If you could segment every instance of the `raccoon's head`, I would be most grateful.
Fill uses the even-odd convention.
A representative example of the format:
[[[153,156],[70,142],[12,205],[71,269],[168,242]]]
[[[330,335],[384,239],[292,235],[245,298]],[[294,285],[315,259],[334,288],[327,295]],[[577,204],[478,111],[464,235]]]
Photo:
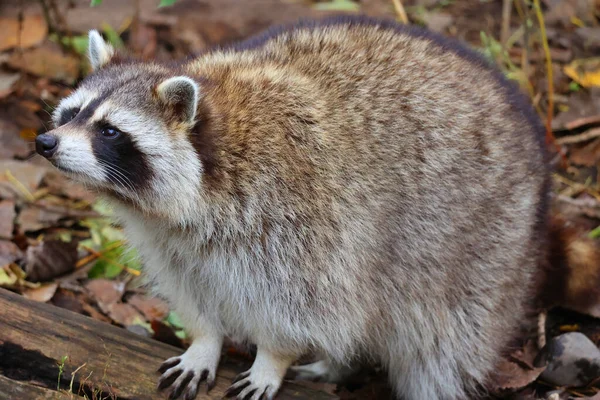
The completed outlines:
[[[93,71],[70,96],[62,100],[53,115],[54,129],[35,138],[37,152],[70,177],[102,193],[132,204],[142,210],[153,213],[183,213],[192,209],[200,188],[203,167],[190,137],[198,119],[197,112],[201,92],[198,79],[158,64],[122,60],[115,56],[113,48],[95,31],[89,33],[89,57]]]

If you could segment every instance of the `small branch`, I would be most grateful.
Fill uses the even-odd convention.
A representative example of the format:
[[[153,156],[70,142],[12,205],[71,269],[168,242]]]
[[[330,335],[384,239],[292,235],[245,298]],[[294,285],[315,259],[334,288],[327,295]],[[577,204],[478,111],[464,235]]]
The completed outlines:
[[[548,88],[548,103],[546,127],[546,139],[548,143],[556,146],[556,144],[551,125],[553,117],[554,101],[553,73],[552,62],[545,25],[545,23],[539,0],[533,0],[533,4],[540,28],[543,48],[546,56],[546,64]]]
[[[141,275],[140,271],[130,268],[122,264],[116,262],[106,257],[101,253],[93,249],[86,246],[82,246],[83,248],[92,254],[97,256],[97,258],[101,259],[107,262],[124,270],[132,275],[136,276],[140,276]]]
[[[23,183],[22,183],[12,174],[10,170],[6,170],[5,175],[8,180],[21,194],[24,198],[30,202],[34,202],[35,198]]]
[[[409,23],[408,17],[404,7],[401,1],[402,0],[392,0],[395,10],[398,16],[398,17],[402,23],[407,24]]]
[[[583,142],[588,141],[595,138],[600,137],[600,128],[594,128],[577,135],[572,135],[556,139],[556,145],[574,144]]]
[[[500,39],[503,47],[506,51],[506,45],[509,38],[510,32],[510,21],[512,6],[512,0],[503,0],[502,15],[502,19],[501,34]]]

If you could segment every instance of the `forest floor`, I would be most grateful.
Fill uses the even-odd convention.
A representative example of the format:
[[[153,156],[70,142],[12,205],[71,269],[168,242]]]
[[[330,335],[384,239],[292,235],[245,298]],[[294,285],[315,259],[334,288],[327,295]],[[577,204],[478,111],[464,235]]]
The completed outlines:
[[[0,285],[36,301],[49,303],[185,349],[189,341],[176,315],[161,300],[148,297],[139,284],[144,273],[133,253],[125,249],[121,230],[105,217],[111,213],[86,190],[64,178],[43,159],[34,155],[33,139],[50,126],[50,114],[55,106],[89,70],[84,56],[88,29],[99,29],[112,44],[145,59],[176,59],[207,48],[245,38],[275,24],[343,12],[401,19],[461,40],[485,53],[512,79],[517,81],[548,126],[549,146],[557,153],[553,207],[584,235],[600,238],[600,27],[600,2],[593,0],[410,0],[340,0],[326,1],[298,0],[179,0],[172,6],[158,7],[159,0],[103,0],[101,5],[91,8],[89,0],[5,0],[0,3],[0,181]],[[574,378],[561,385],[549,382],[545,366],[536,367],[537,339],[534,335],[499,365],[500,376],[489,385],[491,397],[520,399],[585,397],[600,399],[600,378],[580,383]],[[546,326],[548,339],[570,332],[581,332],[597,347],[600,342],[600,299],[598,306],[583,310],[554,309],[549,312]],[[387,399],[390,395],[383,376],[375,370],[367,370],[347,385],[314,383],[318,388],[338,395],[340,399]],[[593,366],[600,368],[600,359],[587,353],[581,356]],[[225,350],[239,357],[250,357],[229,347]],[[543,16],[535,11],[539,3]]]

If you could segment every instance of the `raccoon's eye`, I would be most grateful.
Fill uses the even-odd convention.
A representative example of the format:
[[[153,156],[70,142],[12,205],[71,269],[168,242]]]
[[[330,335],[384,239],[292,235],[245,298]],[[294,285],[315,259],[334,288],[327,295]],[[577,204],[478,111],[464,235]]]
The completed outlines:
[[[101,133],[104,137],[109,138],[114,138],[118,137],[121,133],[119,130],[111,126],[106,126],[101,129]]]

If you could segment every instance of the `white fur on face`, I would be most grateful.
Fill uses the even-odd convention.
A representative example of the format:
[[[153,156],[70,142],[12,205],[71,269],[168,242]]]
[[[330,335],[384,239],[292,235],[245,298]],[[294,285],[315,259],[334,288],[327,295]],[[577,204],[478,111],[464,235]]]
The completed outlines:
[[[61,116],[64,111],[75,108],[82,109],[86,107],[97,95],[97,93],[90,91],[86,89],[80,88],[68,97],[62,100],[56,108],[53,113],[52,118],[54,126],[58,127],[59,122]]]
[[[59,140],[59,145],[56,153],[53,157],[53,163],[59,168],[75,179],[84,183],[95,185],[106,183],[106,175],[103,168],[94,155],[90,139],[86,132],[81,132],[74,129],[66,129],[61,129],[56,136]]]

